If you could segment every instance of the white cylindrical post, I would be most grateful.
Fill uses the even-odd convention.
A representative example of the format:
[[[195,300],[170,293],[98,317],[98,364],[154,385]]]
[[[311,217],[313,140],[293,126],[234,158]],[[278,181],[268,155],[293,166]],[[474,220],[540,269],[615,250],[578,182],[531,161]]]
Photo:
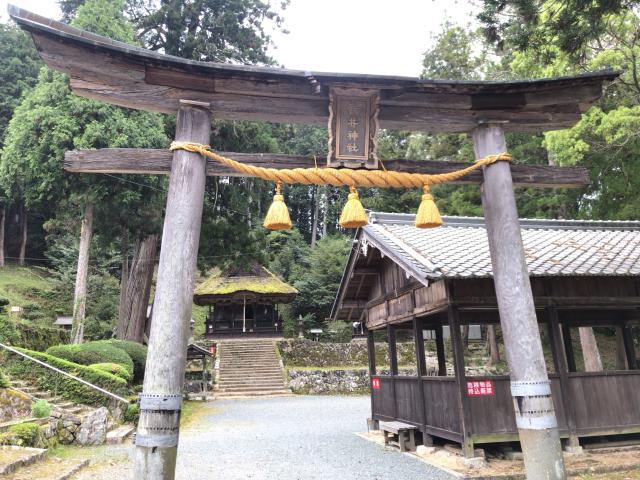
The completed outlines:
[[[205,179],[205,160],[201,155],[181,150],[174,151],[169,183],[158,273],[143,391],[140,397],[140,417],[136,437],[135,478],[143,480],[174,480],[176,459],[187,344],[192,308],[192,300],[204,197]],[[209,144],[211,127],[211,116],[208,105],[182,101],[177,117],[176,140],[205,144]]]
[[[566,478],[559,435],[538,325],[518,217],[509,162],[499,161],[484,168],[484,182],[482,186],[482,199],[493,271],[493,275],[507,359],[511,377],[511,388],[520,440],[524,456],[527,480],[556,480]],[[477,159],[507,151],[503,128],[493,125],[476,128],[473,134],[475,153]]]

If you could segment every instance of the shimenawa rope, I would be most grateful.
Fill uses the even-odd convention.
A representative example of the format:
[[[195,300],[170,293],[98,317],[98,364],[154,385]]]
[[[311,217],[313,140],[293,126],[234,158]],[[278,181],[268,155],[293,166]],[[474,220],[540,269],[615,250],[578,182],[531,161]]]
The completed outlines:
[[[272,218],[270,209],[265,220],[265,227],[275,229],[290,228],[291,222],[283,217],[284,199],[280,191],[282,184],[328,185],[350,187],[349,200],[342,213],[340,223],[344,228],[356,228],[368,224],[368,219],[359,200],[356,187],[399,188],[423,188],[422,202],[416,217],[416,226],[424,229],[441,225],[442,221],[429,190],[429,186],[454,181],[481,167],[499,161],[511,161],[511,155],[504,153],[488,156],[478,160],[467,168],[440,174],[425,174],[382,170],[319,168],[306,168],[280,169],[252,166],[230,159],[211,151],[209,146],[190,142],[173,142],[170,147],[172,151],[180,149],[201,154],[245,175],[275,182],[277,187],[274,203],[278,202],[275,209],[277,218]],[[288,220],[288,210],[286,216]]]

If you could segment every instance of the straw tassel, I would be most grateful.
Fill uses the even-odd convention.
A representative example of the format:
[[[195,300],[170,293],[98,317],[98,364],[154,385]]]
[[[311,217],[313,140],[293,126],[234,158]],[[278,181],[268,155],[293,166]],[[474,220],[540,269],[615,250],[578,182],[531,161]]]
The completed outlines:
[[[359,196],[355,186],[351,186],[349,195],[348,196],[348,200],[343,209],[340,217],[339,224],[344,228],[358,228],[368,224],[368,217],[359,199]]]
[[[424,184],[422,199],[415,220],[415,226],[418,228],[433,228],[441,226],[443,222],[433,197],[429,192],[429,186]]]
[[[270,230],[287,230],[292,228],[292,224],[288,210],[281,192],[282,186],[282,182],[276,182],[276,189],[274,197],[263,223],[264,227]]]

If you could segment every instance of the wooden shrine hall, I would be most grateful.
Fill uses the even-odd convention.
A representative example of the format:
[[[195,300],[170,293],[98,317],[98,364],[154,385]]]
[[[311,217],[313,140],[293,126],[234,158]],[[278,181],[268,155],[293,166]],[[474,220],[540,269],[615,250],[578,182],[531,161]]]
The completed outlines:
[[[278,315],[277,305],[293,302],[298,292],[295,288],[281,280],[261,265],[255,264],[247,268],[233,268],[223,272],[218,270],[196,288],[194,295],[194,304],[210,306],[205,326],[205,335],[210,338],[222,338],[251,336],[272,337],[282,336],[282,323]]]
[[[396,420],[416,425],[428,441],[435,437],[462,443],[468,455],[472,455],[474,444],[518,441],[508,376],[467,376],[460,326],[467,324],[496,324],[500,322],[484,218],[447,217],[442,228],[421,230],[414,228],[412,215],[371,213],[369,225],[359,230],[332,312],[332,319],[364,318],[369,332],[372,413],[374,420]],[[521,220],[521,227],[538,322],[550,344],[553,362],[547,365],[561,437],[572,438],[640,433],[640,371],[631,328],[640,329],[640,222]],[[571,342],[581,326],[605,326],[621,330],[627,369],[592,372],[577,371],[578,357]],[[418,376],[398,375],[395,342],[400,330],[415,340]],[[379,374],[375,362],[375,332],[386,331],[391,358],[389,375]],[[438,362],[436,370],[426,369],[425,337],[435,338]],[[452,354],[446,359],[443,326],[449,326]],[[453,364],[453,376],[446,371]]]
[[[162,54],[122,43],[10,6],[9,16],[30,35],[45,65],[68,75],[71,91],[80,96],[124,107],[177,115],[174,149],[105,149],[72,151],[65,154],[64,169],[78,173],[169,174],[169,181],[145,381],[140,400],[141,415],[136,436],[136,478],[174,478],[179,433],[180,403],[204,199],[206,176],[251,176],[274,179],[280,211],[288,216],[279,185],[293,183],[342,186],[357,198],[357,186],[393,187],[398,186],[423,189],[423,202],[438,213],[427,187],[445,180],[455,184],[482,184],[482,202],[492,264],[501,266],[494,273],[495,293],[509,359],[511,394],[517,399],[513,409],[530,478],[564,479],[564,469],[550,383],[546,370],[515,203],[513,186],[578,188],[588,183],[586,168],[519,164],[509,156],[504,132],[540,132],[572,127],[601,96],[603,85],[616,79],[619,74],[608,71],[559,78],[509,81],[457,81],[360,74],[320,72],[202,62]],[[258,153],[212,152],[203,146],[210,144],[212,119],[312,124],[327,126],[327,151],[305,156]],[[375,149],[380,128],[433,133],[468,133],[473,138],[476,163],[428,161],[385,160],[383,169]],[[501,419],[511,430],[513,418],[502,415]],[[366,222],[366,212],[359,210],[358,223]],[[287,169],[304,168],[292,175]],[[317,159],[327,155],[323,166]],[[402,382],[390,380],[398,389]],[[557,408],[560,422],[564,411]]]

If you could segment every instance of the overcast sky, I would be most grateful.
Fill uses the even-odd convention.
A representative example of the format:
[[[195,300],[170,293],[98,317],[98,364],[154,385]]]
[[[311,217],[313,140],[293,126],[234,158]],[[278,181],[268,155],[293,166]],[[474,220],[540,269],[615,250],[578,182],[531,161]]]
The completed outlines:
[[[428,48],[432,34],[438,32],[443,21],[448,18],[457,23],[471,23],[476,9],[472,2],[458,0],[291,0],[291,5],[284,11],[285,27],[290,33],[286,35],[275,31],[273,35],[275,46],[271,53],[286,68],[320,71],[416,76],[420,74],[422,53]],[[55,0],[11,0],[15,5],[48,17],[58,19],[61,14]],[[7,19],[7,0],[0,0],[0,10],[3,20]]]

